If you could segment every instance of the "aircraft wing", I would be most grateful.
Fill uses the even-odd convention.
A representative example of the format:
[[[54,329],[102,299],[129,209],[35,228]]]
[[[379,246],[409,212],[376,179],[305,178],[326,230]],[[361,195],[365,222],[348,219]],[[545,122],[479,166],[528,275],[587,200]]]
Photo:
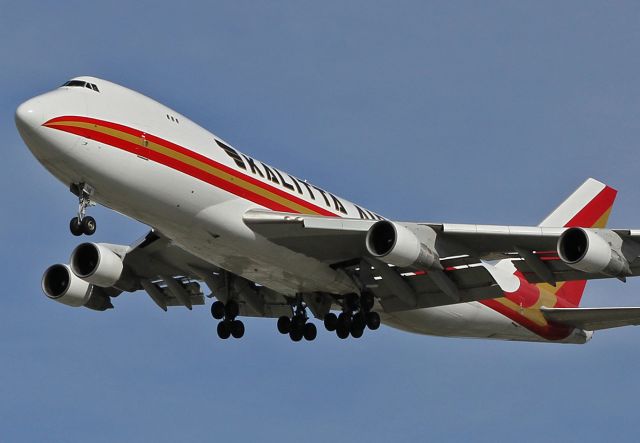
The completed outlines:
[[[542,307],[541,310],[546,319],[554,323],[592,331],[634,325],[640,325],[640,308],[636,307],[582,308],[548,308]]]
[[[261,210],[249,210],[243,217],[244,223],[257,233],[277,244],[292,250],[317,259],[333,266],[351,260],[358,260],[366,253],[365,246],[365,238],[368,230],[374,224],[376,220],[366,220],[295,214]]]
[[[157,305],[164,310],[172,306],[185,306],[190,308],[194,305],[204,305],[204,295],[198,282],[205,282],[214,295],[225,302],[233,291],[240,308],[240,314],[244,316],[275,317],[290,315],[291,309],[287,300],[283,295],[265,288],[260,288],[239,277],[228,274],[214,265],[191,254],[172,242],[157,231],[152,231],[124,251],[118,251],[116,245],[107,245],[122,255],[125,272],[123,279],[118,284],[121,289],[131,292],[143,289]]]
[[[558,241],[567,228],[512,226],[441,224],[421,224],[430,227],[438,234],[437,250],[446,255],[464,255],[482,260],[512,259],[515,266],[531,284],[544,282],[552,284],[561,281],[586,280],[608,278],[612,278],[612,275],[597,272],[582,271],[570,266],[560,259],[557,252]],[[613,247],[615,242],[630,265],[628,271],[618,278],[640,275],[640,230],[615,229],[604,230],[609,237],[607,241]]]
[[[367,232],[378,221],[284,213],[261,210],[251,210],[245,214],[244,221],[253,231],[284,247],[322,261],[335,268],[345,268],[358,265],[364,260],[373,267],[377,278],[387,282],[378,285],[388,300],[400,293],[398,286],[411,286],[407,292],[416,294],[412,297],[408,295],[399,297],[403,303],[388,303],[390,309],[405,309],[409,306],[435,306],[452,302],[476,300],[501,296],[498,290],[493,290],[497,285],[482,265],[483,261],[510,259],[527,280],[532,283],[546,282],[553,285],[560,281],[612,278],[611,274],[583,271],[570,266],[560,259],[556,251],[559,239],[568,228],[516,226],[472,225],[437,223],[397,223],[415,233],[424,228],[434,233],[433,247],[437,253],[444,268],[444,275],[433,270],[415,273],[415,269],[393,268],[393,275],[366,252],[365,241]],[[604,235],[613,236],[610,244],[617,242],[629,263],[628,270],[617,277],[623,280],[627,276],[640,275],[640,230],[607,230]],[[402,277],[404,284],[390,285],[391,280],[396,280],[394,275]],[[484,292],[480,297],[469,293],[480,289]]]
[[[349,269],[358,272],[365,285],[377,295],[386,311],[390,312],[417,308],[421,308],[500,297],[504,294],[492,276],[478,260],[467,257],[459,257],[443,260],[444,271],[420,271],[391,267],[368,255],[365,246],[365,240],[368,230],[377,221],[284,213],[261,210],[251,210],[244,215],[244,221],[252,230],[279,245],[321,261],[336,269]]]

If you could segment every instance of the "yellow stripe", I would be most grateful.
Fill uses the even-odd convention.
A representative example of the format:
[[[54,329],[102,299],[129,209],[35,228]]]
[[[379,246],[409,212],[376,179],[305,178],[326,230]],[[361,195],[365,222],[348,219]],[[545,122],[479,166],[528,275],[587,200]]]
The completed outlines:
[[[208,164],[189,156],[173,150],[163,145],[148,140],[144,147],[163,155],[193,167],[225,181],[231,183],[244,189],[287,207],[297,212],[305,214],[319,214],[319,213],[305,206],[299,204],[252,183],[228,173]],[[67,126],[76,127],[93,130],[108,135],[112,136],[118,139],[142,146],[142,138],[119,130],[92,123],[72,121],[61,121],[49,123],[48,126]]]
[[[497,298],[495,300],[513,311],[518,313],[539,326],[545,326],[548,324],[540,308],[543,306],[551,307],[555,306],[557,302],[557,298],[555,294],[549,293],[542,290],[538,299],[534,305],[526,308],[522,307],[508,298]]]
[[[595,228],[605,228],[608,221],[608,219],[612,210],[611,206],[607,211],[605,211],[601,217],[596,221],[592,227]]]

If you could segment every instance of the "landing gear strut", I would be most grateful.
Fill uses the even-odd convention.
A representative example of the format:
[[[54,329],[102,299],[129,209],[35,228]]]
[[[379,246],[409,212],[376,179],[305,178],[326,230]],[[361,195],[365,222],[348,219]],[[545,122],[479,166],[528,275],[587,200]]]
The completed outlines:
[[[221,301],[214,302],[211,307],[211,315],[217,320],[222,320],[218,323],[217,330],[218,336],[222,339],[227,339],[231,336],[237,339],[243,337],[245,330],[243,322],[236,319],[239,313],[239,306],[237,302],[233,300],[229,300],[226,304]]]
[[[343,312],[338,315],[330,312],[324,318],[324,324],[326,329],[331,332],[335,331],[337,336],[341,339],[345,339],[350,335],[355,338],[360,338],[363,334],[366,327],[372,330],[378,329],[380,325],[380,317],[378,313],[371,310],[374,305],[374,299],[372,294],[365,292],[359,298],[354,294],[348,295],[345,299],[343,305]]]
[[[306,312],[306,306],[302,300],[302,296],[297,296],[294,313],[293,317],[281,316],[278,320],[277,324],[278,330],[281,334],[288,334],[291,340],[295,342],[300,342],[303,338],[308,341],[313,341],[317,335],[317,327],[312,323],[308,322],[309,318]]]
[[[94,205],[90,198],[93,191],[93,189],[84,183],[72,184],[71,191],[78,196],[79,202],[78,211],[78,215],[70,220],[70,231],[75,236],[79,236],[83,234],[88,235],[92,235],[95,233],[97,225],[95,220],[93,217],[85,215],[87,208]]]

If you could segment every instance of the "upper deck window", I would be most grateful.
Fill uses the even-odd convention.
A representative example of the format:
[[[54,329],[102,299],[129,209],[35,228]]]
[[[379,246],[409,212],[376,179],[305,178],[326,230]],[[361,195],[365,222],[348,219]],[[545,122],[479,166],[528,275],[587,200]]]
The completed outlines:
[[[99,92],[99,91],[98,87],[94,84],[83,81],[77,80],[71,80],[66,82],[61,86],[64,87],[82,87],[90,89],[94,91]]]

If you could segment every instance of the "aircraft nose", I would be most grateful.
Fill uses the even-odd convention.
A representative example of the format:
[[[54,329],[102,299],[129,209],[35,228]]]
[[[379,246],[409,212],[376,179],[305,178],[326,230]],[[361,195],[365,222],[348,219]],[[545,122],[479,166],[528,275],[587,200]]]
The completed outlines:
[[[42,125],[43,121],[43,110],[41,101],[37,98],[28,100],[18,106],[15,115],[16,126],[21,130],[33,130]]]

